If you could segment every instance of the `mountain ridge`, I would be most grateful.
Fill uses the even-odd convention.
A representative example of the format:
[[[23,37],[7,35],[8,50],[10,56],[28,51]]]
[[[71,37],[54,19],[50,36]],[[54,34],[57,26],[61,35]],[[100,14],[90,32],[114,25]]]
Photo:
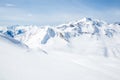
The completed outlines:
[[[96,46],[97,48],[98,46],[96,44],[97,44],[101,45],[102,47],[102,49],[101,49],[104,54],[110,53],[113,54],[113,52],[118,55],[118,54],[120,51],[120,43],[119,39],[120,35],[120,25],[116,24],[109,24],[103,21],[98,20],[89,18],[83,18],[83,19],[65,24],[59,25],[54,27],[48,26],[41,27],[37,26],[25,26],[15,25],[17,26],[4,27],[0,28],[0,33],[5,36],[9,38],[7,39],[11,38],[16,40],[26,45],[30,48],[32,49],[37,48],[44,49],[44,50],[52,46],[54,46],[53,49],[57,47],[56,45],[60,46],[59,48],[67,46],[68,48],[68,45],[72,45],[77,42],[75,41],[73,43],[74,38],[78,38],[78,41],[81,41],[81,42],[78,42],[78,44],[81,43],[80,45],[79,46],[81,49],[82,45],[81,47],[82,38],[85,39],[86,42],[83,41],[84,43],[88,43],[88,45],[93,41],[93,45],[95,40],[96,43],[97,42],[99,42],[95,44]],[[114,52],[113,48],[116,48],[114,49],[118,51],[116,52]],[[83,44],[83,45],[85,49],[87,46]],[[112,41],[113,45],[110,45]],[[90,41],[91,39],[92,41]],[[93,47],[95,46],[91,46]],[[112,50],[111,48],[112,46]],[[99,43],[100,42],[100,44]]]

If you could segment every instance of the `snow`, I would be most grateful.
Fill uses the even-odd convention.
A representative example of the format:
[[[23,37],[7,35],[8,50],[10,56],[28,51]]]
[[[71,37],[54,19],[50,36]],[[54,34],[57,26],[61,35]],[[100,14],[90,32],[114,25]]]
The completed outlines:
[[[24,50],[16,46],[10,44],[8,41],[0,39],[0,61],[0,80],[42,80],[40,79],[45,80],[119,80],[120,78],[119,73],[120,75],[120,67],[119,69],[120,64],[120,60],[119,58],[109,57],[108,58],[100,56],[95,56],[91,55],[91,56],[75,54],[73,53],[69,53],[62,51],[50,50],[48,54],[45,54],[41,51],[29,51],[25,49]]]
[[[17,25],[9,27],[0,27],[0,76],[0,80],[120,80],[120,75],[119,77],[120,71],[120,39],[120,26],[115,24],[108,24],[102,21],[96,20],[89,18],[84,18],[84,19],[66,24],[60,25],[55,27],[47,26],[43,27],[33,26],[23,26]],[[7,31],[11,31],[12,36],[10,36],[11,34],[6,34]]]

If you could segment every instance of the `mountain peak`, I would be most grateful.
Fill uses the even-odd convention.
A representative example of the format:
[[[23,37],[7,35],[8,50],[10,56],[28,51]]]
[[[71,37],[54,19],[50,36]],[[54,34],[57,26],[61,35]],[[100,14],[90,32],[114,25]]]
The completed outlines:
[[[80,20],[84,21],[92,21],[92,18],[86,17],[85,16],[84,18]]]
[[[109,25],[104,22],[94,19],[86,17],[78,21],[71,22],[67,24],[63,24],[55,27],[49,26],[40,27],[38,26],[18,26],[18,25],[16,26],[8,27],[5,29],[1,28],[0,31],[0,33],[8,37],[10,37],[28,45],[29,46],[34,46],[32,45],[36,46],[36,45],[38,46],[42,44],[43,45],[47,44],[47,42],[51,41],[53,39],[59,38],[64,40],[68,42],[69,42],[71,38],[80,37],[80,36],[84,36],[88,35],[87,36],[96,38],[97,36],[97,39],[101,37],[99,36],[103,36],[109,38],[107,37],[111,38],[114,37],[116,33],[119,33],[119,27],[114,27],[116,26],[120,26],[118,25],[114,25],[116,24]]]

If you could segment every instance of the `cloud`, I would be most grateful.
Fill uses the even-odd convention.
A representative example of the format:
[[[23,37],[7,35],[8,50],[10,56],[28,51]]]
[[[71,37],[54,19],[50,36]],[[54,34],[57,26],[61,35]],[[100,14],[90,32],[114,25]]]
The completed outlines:
[[[7,7],[15,7],[15,4],[7,3],[4,5]]]
[[[120,10],[115,8],[106,10],[102,9],[104,10],[89,7],[89,6],[84,5],[81,3],[78,4],[80,5],[79,7],[77,3],[76,4],[77,6],[71,5],[68,7],[57,9],[57,10],[52,7],[53,8],[49,8],[47,7],[42,9],[42,8],[39,9],[34,7],[31,9],[27,7],[25,8],[24,6],[20,7],[16,7],[16,5],[14,4],[7,3],[3,5],[5,6],[4,7],[0,7],[0,25],[4,23],[5,25],[7,24],[11,25],[12,24],[19,24],[23,25],[25,24],[46,25],[50,24],[51,25],[57,25],[62,23],[66,23],[70,21],[78,20],[84,17],[89,17],[98,19],[108,21],[106,22],[111,22],[118,21],[119,19],[120,14]]]

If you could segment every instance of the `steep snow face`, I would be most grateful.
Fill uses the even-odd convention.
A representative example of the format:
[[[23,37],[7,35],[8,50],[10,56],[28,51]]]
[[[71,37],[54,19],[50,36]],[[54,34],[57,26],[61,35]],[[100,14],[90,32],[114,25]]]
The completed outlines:
[[[0,33],[5,36],[9,38],[7,39],[13,39],[22,43],[26,45],[30,48],[34,48],[34,49],[38,48],[46,50],[49,48],[58,49],[66,48],[69,53],[72,49],[73,52],[76,51],[77,48],[81,48],[77,50],[78,53],[82,52],[83,50],[88,51],[86,54],[93,53],[103,54],[104,56],[108,56],[108,53],[117,56],[115,55],[120,55],[118,54],[120,51],[120,43],[119,39],[120,33],[120,25],[118,24],[108,24],[105,22],[99,20],[88,18],[83,18],[83,19],[65,24],[59,25],[55,27],[49,26],[40,27],[38,26],[21,26],[17,25],[8,27],[0,27]],[[91,47],[93,48],[89,49],[92,51],[87,50]],[[73,50],[73,45],[75,49]],[[76,45],[76,43],[78,44],[80,45]],[[87,46],[90,45],[89,47]],[[67,49],[69,48],[70,50]],[[100,52],[97,52],[98,51]]]

